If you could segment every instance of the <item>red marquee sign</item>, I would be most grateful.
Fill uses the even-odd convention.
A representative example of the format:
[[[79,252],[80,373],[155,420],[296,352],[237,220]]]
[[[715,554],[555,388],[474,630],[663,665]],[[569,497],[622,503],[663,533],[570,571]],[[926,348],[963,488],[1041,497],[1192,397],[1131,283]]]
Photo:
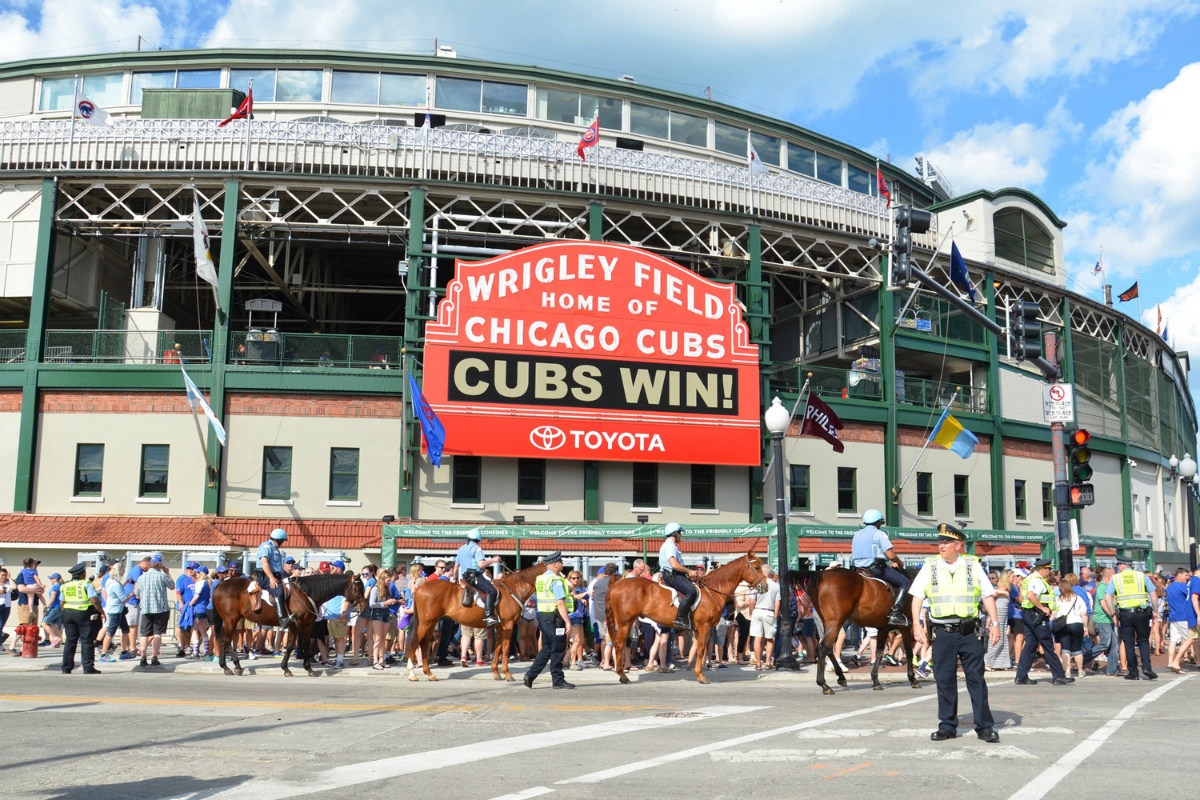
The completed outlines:
[[[427,325],[423,393],[446,428],[445,454],[739,465],[761,464],[760,404],[758,347],[751,343],[734,286],[709,281],[673,262],[639,248],[591,241],[569,241],[534,246],[485,261],[457,261],[456,274],[438,308],[438,322]]]

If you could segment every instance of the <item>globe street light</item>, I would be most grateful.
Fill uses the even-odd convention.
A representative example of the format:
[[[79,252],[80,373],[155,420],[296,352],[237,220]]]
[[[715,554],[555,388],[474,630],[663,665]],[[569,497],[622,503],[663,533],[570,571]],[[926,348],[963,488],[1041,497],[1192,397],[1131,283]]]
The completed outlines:
[[[1198,554],[1197,534],[1193,515],[1193,499],[1192,495],[1197,471],[1197,463],[1190,454],[1185,454],[1184,458],[1178,465],[1179,474],[1186,487],[1185,492],[1186,515],[1190,544],[1189,550],[1190,558],[1188,567],[1193,569],[1197,566]]]
[[[799,666],[792,643],[792,628],[789,610],[791,595],[788,565],[787,519],[784,472],[786,467],[783,454],[783,439],[792,417],[776,396],[764,415],[764,422],[771,435],[776,502],[777,550],[781,600],[780,607],[781,611],[777,626],[776,669],[799,670]]]

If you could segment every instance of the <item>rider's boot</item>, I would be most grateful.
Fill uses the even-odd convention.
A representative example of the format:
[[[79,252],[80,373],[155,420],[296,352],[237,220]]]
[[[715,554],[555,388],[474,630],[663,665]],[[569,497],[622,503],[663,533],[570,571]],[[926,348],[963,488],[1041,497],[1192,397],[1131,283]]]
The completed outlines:
[[[676,619],[672,627],[677,630],[691,630],[692,626],[690,618],[690,612],[681,606],[678,611]]]
[[[282,594],[274,598],[273,598],[279,621],[279,628],[286,628],[295,616],[287,613],[286,614],[283,604]]]
[[[496,616],[495,612],[496,600],[495,596],[485,594],[484,613],[484,620],[485,626],[493,626],[499,624],[499,620]]]
[[[901,627],[909,625],[909,621],[903,612],[903,606],[908,597],[908,593],[907,589],[902,589],[898,591],[895,601],[888,615],[888,624],[892,626],[899,626]]]

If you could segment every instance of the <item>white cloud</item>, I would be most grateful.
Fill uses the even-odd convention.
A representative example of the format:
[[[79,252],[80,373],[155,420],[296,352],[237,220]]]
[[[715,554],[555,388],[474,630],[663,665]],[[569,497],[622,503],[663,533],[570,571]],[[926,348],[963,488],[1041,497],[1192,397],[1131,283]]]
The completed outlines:
[[[162,30],[157,11],[148,5],[120,0],[48,0],[42,5],[40,19],[31,24],[32,15],[15,10],[0,14],[0,42],[4,42],[4,57],[9,60],[134,49],[139,34],[153,41],[161,37]]]
[[[1181,267],[1184,272],[1191,276],[1191,280],[1178,288],[1173,295],[1162,301],[1161,305],[1164,321],[1167,326],[1170,341],[1177,350],[1183,350],[1195,355],[1200,355],[1200,315],[1195,312],[1200,306],[1200,268],[1195,259],[1189,259]],[[1155,307],[1144,309],[1142,322],[1153,330],[1156,326],[1157,318],[1157,311]]]

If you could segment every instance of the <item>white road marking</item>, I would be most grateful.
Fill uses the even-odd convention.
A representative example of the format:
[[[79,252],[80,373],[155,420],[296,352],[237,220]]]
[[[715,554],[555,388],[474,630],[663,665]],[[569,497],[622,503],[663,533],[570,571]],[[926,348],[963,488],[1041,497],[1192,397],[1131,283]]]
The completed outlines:
[[[1055,726],[1047,727],[1003,726],[996,729],[1003,737],[1045,734],[1074,734],[1073,730]],[[922,729],[899,729],[887,732],[889,738],[928,738],[931,731],[927,728]],[[975,731],[970,729],[960,735],[969,736]]]
[[[797,738],[804,739],[846,739],[861,738],[875,735],[882,732],[884,728],[868,728],[864,729],[844,729],[822,730],[805,730],[797,733]]]
[[[537,797],[545,794],[552,793],[554,789],[547,787],[534,787],[517,793],[505,795],[500,797],[494,798],[491,800],[526,800],[529,798]]]
[[[1103,726],[1011,796],[1009,800],[1039,800],[1051,792],[1055,786],[1092,754],[1110,737],[1142,708],[1158,699],[1170,690],[1193,676],[1187,675],[1165,684],[1151,691],[1138,700],[1125,707]]]
[[[738,746],[864,715],[876,713],[883,710],[902,707],[935,699],[937,695],[926,695],[903,701],[846,712],[791,725],[750,734],[667,754],[657,757],[587,774],[557,782],[557,784],[596,783],[612,778],[717,751],[726,750]]]
[[[205,795],[214,798],[251,798],[255,800],[276,800],[327,791],[344,790],[346,787],[505,756],[521,754],[534,750],[596,739],[619,734],[649,731],[686,723],[763,710],[768,706],[710,706],[686,712],[687,716],[647,716],[480,742],[445,749],[415,753],[367,762],[346,765],[326,770],[300,782],[267,779],[250,781],[235,787]]]
[[[933,748],[917,750],[889,751],[872,748],[784,749],[767,749],[743,751],[731,750],[716,751],[710,754],[712,761],[722,763],[738,763],[821,762],[842,759],[897,759],[906,761],[914,759],[952,761],[981,758],[994,759],[1036,759],[1036,756],[1020,748],[1009,746],[972,747]]]

